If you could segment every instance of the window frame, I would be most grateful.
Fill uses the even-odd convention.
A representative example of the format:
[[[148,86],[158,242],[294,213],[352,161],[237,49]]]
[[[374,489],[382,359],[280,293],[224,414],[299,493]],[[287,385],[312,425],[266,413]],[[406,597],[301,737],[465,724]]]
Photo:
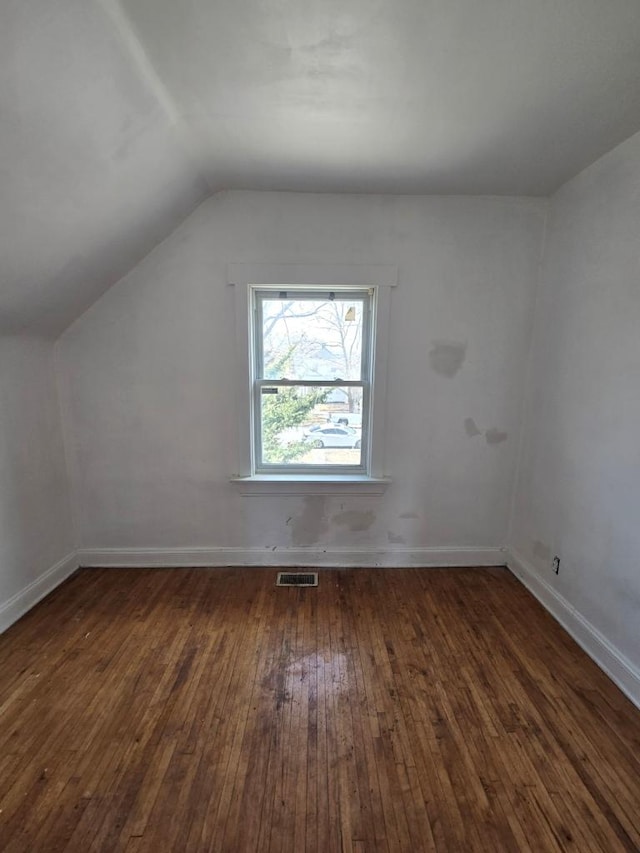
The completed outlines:
[[[362,494],[383,494],[391,481],[385,472],[386,393],[391,295],[398,282],[398,271],[395,265],[268,263],[228,263],[227,268],[227,284],[232,297],[231,311],[235,310],[235,336],[236,354],[233,386],[236,393],[237,435],[235,473],[229,477],[243,495],[298,495],[321,494],[339,495]],[[253,411],[253,398],[251,382],[251,366],[252,350],[250,305],[251,287],[265,287],[273,290],[292,289],[303,285],[319,289],[331,286],[352,288],[366,287],[375,289],[376,309],[375,324],[372,328],[373,374],[370,409],[369,436],[369,474],[291,474],[255,474],[252,437]]]
[[[261,285],[250,285],[251,329],[251,374],[252,396],[251,418],[252,422],[252,474],[259,475],[349,475],[370,476],[370,452],[369,429],[374,378],[374,335],[376,316],[376,290],[372,287],[299,285],[282,289]],[[341,299],[361,302],[363,319],[361,348],[360,379],[314,380],[310,378],[298,379],[268,379],[264,377],[263,324],[265,299],[281,299],[283,294],[296,301],[327,301],[327,295],[332,294]],[[262,461],[262,389],[266,387],[289,388],[295,387],[310,388],[339,388],[358,387],[362,389],[361,413],[362,417],[360,463],[356,465],[338,464],[326,464],[322,465],[287,463],[270,463]]]

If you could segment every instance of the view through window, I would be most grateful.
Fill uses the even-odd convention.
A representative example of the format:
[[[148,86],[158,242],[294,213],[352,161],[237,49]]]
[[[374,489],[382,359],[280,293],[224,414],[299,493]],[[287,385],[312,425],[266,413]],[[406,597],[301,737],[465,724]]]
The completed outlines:
[[[311,471],[350,473],[368,472],[368,436],[372,365],[371,319],[373,307],[373,291],[368,289],[307,289],[267,290],[253,288],[253,326],[254,452],[256,472]]]

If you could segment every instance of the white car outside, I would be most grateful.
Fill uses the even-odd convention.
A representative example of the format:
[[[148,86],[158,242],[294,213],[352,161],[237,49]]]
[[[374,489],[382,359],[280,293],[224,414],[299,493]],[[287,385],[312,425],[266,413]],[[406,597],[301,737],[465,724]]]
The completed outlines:
[[[326,447],[361,448],[361,435],[349,426],[326,426],[312,429],[304,432],[303,439],[313,447],[318,448]]]

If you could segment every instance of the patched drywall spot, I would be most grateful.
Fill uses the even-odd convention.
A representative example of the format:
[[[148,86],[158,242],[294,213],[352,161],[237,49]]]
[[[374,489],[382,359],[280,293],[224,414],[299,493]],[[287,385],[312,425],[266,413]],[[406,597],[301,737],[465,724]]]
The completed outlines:
[[[404,537],[391,531],[387,531],[387,536],[388,542],[394,544],[404,544],[405,542]]]
[[[335,524],[346,527],[352,532],[363,531],[369,529],[375,521],[376,517],[375,513],[370,510],[365,511],[350,510],[334,515],[331,519]]]
[[[533,556],[539,559],[545,563],[549,563],[551,560],[551,548],[541,541],[537,540],[533,540],[532,550]]]
[[[294,517],[291,521],[292,537],[292,543],[296,545],[306,545],[315,543],[328,531],[329,526],[326,514],[326,498],[322,496],[309,496],[304,498],[304,506],[300,515]]]
[[[429,353],[429,361],[432,369],[438,374],[447,378],[451,378],[456,375],[462,366],[466,356],[467,344],[458,342],[435,341]]]
[[[418,519],[419,515],[415,512],[411,511],[407,512],[404,512],[400,514],[399,514],[398,518],[401,519]]]
[[[478,428],[473,418],[465,418],[464,424],[464,428],[467,436],[471,438],[477,436],[482,435],[482,431]]]
[[[491,445],[498,444],[504,442],[508,439],[508,433],[500,431],[496,428],[491,428],[485,432],[485,437],[487,444]]]

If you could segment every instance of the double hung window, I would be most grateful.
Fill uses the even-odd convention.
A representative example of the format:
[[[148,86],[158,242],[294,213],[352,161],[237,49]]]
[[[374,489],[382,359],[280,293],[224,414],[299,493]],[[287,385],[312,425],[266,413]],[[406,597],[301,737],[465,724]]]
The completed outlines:
[[[254,474],[325,474],[366,475],[370,473],[371,419],[374,366],[374,343],[376,290],[368,287],[279,287],[271,285],[250,288],[251,314],[252,453]]]

